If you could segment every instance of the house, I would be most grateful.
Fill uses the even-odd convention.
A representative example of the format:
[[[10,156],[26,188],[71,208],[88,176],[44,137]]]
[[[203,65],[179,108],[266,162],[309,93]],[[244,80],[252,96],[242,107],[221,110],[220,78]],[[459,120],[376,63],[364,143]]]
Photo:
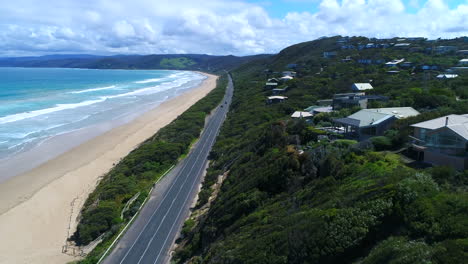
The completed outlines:
[[[294,63],[289,63],[291,64],[287,64],[286,68],[290,69],[294,69],[298,67],[298,65]]]
[[[271,104],[284,102],[288,97],[282,96],[269,96],[267,99],[267,104]]]
[[[293,118],[303,118],[308,119],[313,117],[313,114],[312,114],[308,112],[297,111],[295,112],[290,116]]]
[[[342,62],[351,62],[352,60],[350,56],[348,56],[344,59],[342,59]]]
[[[278,88],[272,89],[272,93],[273,95],[277,95],[285,93],[288,89],[288,86],[282,88]]]
[[[438,79],[450,79],[457,78],[458,76],[458,74],[440,74],[435,77]]]
[[[409,41],[423,41],[426,39],[423,37],[411,37],[406,39]]]
[[[408,43],[398,43],[393,46],[394,47],[398,49],[402,49],[409,48],[409,46],[412,44]]]
[[[331,105],[325,106],[321,106],[313,105],[315,106],[311,106],[303,110],[315,115],[321,113],[329,113],[333,112],[332,106]]]
[[[394,59],[396,60],[393,60],[384,64],[388,67],[396,67],[399,66],[397,65],[401,63],[406,59],[398,59],[400,60]]]
[[[450,67],[451,71],[456,72],[464,72],[468,71],[468,67],[451,67],[451,69]]]
[[[361,64],[369,65],[372,64],[372,60],[370,59],[358,59],[357,62]]]
[[[264,89],[268,89],[267,90],[271,89],[275,89],[278,85],[278,83],[276,82],[267,82],[265,85]]]
[[[284,82],[294,79],[292,76],[284,76],[280,78],[280,81]]]
[[[331,51],[327,52],[323,52],[323,57],[326,58],[334,58],[337,54],[337,52],[335,51]]]
[[[406,62],[402,62],[400,65],[400,67],[405,68],[409,68],[414,66],[414,63],[413,62],[405,61]]]
[[[418,115],[420,113],[411,107],[395,107],[393,108],[386,108],[364,109],[357,112],[347,117],[335,119],[334,122],[335,126],[339,126],[344,128],[344,132],[347,136],[363,140],[367,139],[373,136],[383,135],[392,125],[396,120]]]
[[[357,106],[361,108],[367,108],[368,99],[362,97],[366,96],[365,95],[365,93],[343,93],[341,94],[335,94],[333,98],[332,104],[332,108],[333,110],[337,110],[345,108],[349,108]]]
[[[459,61],[459,65],[468,65],[468,59],[464,58],[466,59],[462,59]]]
[[[443,54],[451,52],[457,51],[457,47],[455,46],[438,46],[435,48],[435,52],[438,54]]]
[[[457,53],[457,55],[468,55],[468,50],[458,50]]]
[[[312,110],[312,114],[314,115],[322,113],[329,113],[333,112],[333,110],[332,106],[326,106],[324,107],[319,107],[315,108]]]
[[[296,77],[296,74],[298,74],[294,71],[283,71],[282,74],[282,76],[287,76]]]
[[[378,47],[381,48],[385,49],[390,47],[390,45],[386,43],[381,43],[383,44],[378,44]]]
[[[365,48],[368,49],[372,48],[376,48],[376,45],[373,43],[370,43],[366,44]]]
[[[333,101],[333,99],[323,99],[321,100],[317,100],[316,104],[317,103],[320,106],[327,106],[332,105]]]
[[[369,83],[354,83],[351,88],[354,91],[358,92],[368,90],[372,90],[373,88],[371,84]]]
[[[468,169],[468,114],[460,115],[455,115],[450,115],[423,122],[411,125],[414,129],[414,137],[410,137],[413,139],[412,149],[418,152],[422,161],[436,165],[441,165],[450,166],[460,170],[464,170]]]
[[[355,49],[357,48],[353,45],[342,45],[341,48],[341,49],[345,50],[348,49],[352,50],[350,49]]]
[[[420,67],[422,68],[420,69],[425,70],[437,70],[440,68],[436,65],[424,65]]]

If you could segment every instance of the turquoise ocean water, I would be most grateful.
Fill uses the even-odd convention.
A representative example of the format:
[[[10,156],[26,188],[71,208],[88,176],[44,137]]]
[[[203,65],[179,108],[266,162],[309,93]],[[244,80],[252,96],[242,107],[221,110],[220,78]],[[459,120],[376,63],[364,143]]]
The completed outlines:
[[[147,110],[166,100],[176,96],[185,90],[198,86],[206,77],[198,73],[181,71],[135,70],[102,70],[50,68],[0,68],[0,160],[4,159],[36,146],[48,138],[94,125],[104,121],[109,121],[123,119],[130,115]]]

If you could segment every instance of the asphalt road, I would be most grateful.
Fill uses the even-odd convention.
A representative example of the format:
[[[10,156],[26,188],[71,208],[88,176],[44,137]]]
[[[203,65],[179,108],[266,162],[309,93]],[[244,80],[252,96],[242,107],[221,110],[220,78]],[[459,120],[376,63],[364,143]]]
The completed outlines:
[[[206,168],[208,155],[214,143],[227,112],[232,99],[233,87],[230,75],[228,85],[222,104],[215,109],[199,139],[185,159],[181,162],[162,180],[155,187],[147,203],[131,226],[116,245],[113,251],[104,259],[103,263],[110,264],[135,264],[142,263],[147,264],[168,263],[170,259],[170,249],[189,213],[190,207],[196,194]]]

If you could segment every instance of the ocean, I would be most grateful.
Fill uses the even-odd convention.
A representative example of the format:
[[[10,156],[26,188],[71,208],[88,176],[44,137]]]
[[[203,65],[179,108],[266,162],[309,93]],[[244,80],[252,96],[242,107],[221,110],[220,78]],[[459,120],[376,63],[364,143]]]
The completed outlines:
[[[48,68],[0,68],[0,160],[4,160],[39,145],[49,138],[85,128],[104,122],[115,124],[128,122],[139,114],[151,109],[163,102],[178,95],[184,91],[200,85],[206,77],[195,72],[179,71],[144,70],[104,70],[82,69]]]

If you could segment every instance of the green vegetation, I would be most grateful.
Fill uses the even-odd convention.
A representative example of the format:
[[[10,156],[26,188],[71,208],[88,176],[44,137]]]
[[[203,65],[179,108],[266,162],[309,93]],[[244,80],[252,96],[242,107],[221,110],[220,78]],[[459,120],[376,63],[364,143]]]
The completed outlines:
[[[177,250],[174,261],[178,263],[419,263],[468,263],[468,171],[459,172],[447,167],[420,169],[408,167],[397,154],[377,151],[388,149],[396,149],[405,144],[411,131],[410,124],[452,113],[468,114],[468,104],[463,94],[468,84],[466,74],[457,79],[440,81],[433,78],[435,72],[423,72],[416,69],[401,70],[398,75],[388,75],[382,65],[361,65],[355,62],[341,62],[345,56],[391,59],[404,57],[418,64],[436,63],[443,68],[451,66],[458,60],[456,54],[434,55],[425,53],[425,47],[434,45],[419,42],[417,51],[390,49],[351,50],[342,52],[334,59],[322,59],[322,51],[339,50],[336,37],[299,44],[283,50],[277,56],[248,63],[232,72],[236,86],[232,106],[211,154],[212,162],[205,179],[198,206],[205,205],[219,174],[229,171],[218,195],[206,213],[194,227],[192,221],[184,227],[185,245]],[[412,106],[423,113],[419,116],[399,121],[384,136],[360,143],[343,139],[316,141],[324,132],[316,128],[327,125],[333,118],[348,115],[351,110],[347,109],[335,113],[318,115],[312,122],[289,118],[292,112],[315,104],[316,100],[329,98],[335,93],[348,91],[353,82],[364,82],[373,79],[374,93],[390,96],[390,100],[381,106]],[[269,77],[274,77],[290,63],[298,64],[297,71],[298,77],[288,83],[290,89],[285,94],[289,99],[281,104],[265,105],[265,97],[272,92],[264,90],[264,82]],[[461,49],[467,45],[461,40],[454,40]],[[364,42],[366,38],[353,38],[351,43]],[[453,41],[447,40],[436,45],[451,45]]]
[[[181,58],[171,58],[173,59],[167,58],[163,58],[160,63],[160,66],[163,68],[170,68],[181,69],[185,69],[188,67],[196,64],[196,62],[188,58],[184,57],[179,57]]]
[[[78,245],[85,245],[104,234],[104,240],[82,263],[95,263],[103,252],[110,244],[112,240],[130,218],[135,214],[147,195],[154,182],[177,161],[180,157],[188,152],[190,144],[199,137],[201,131],[204,126],[205,118],[223,97],[227,83],[226,75],[219,79],[217,87],[206,96],[191,107],[171,123],[162,129],[132,152],[120,162],[104,177],[95,190],[89,197],[85,203],[77,230],[71,239]],[[126,202],[140,192],[141,193],[124,215],[124,219],[119,218]]]
[[[54,67],[77,68],[108,69],[149,69],[186,70],[192,70],[219,73],[220,75],[224,73],[224,70],[230,70],[244,63],[260,58],[268,57],[270,55],[260,55],[240,57],[232,56],[216,56],[191,54],[183,55],[169,55],[140,55],[112,56],[104,57],[100,56],[80,57],[60,57],[55,56],[37,57],[17,59],[13,58],[0,58],[0,67]]]

